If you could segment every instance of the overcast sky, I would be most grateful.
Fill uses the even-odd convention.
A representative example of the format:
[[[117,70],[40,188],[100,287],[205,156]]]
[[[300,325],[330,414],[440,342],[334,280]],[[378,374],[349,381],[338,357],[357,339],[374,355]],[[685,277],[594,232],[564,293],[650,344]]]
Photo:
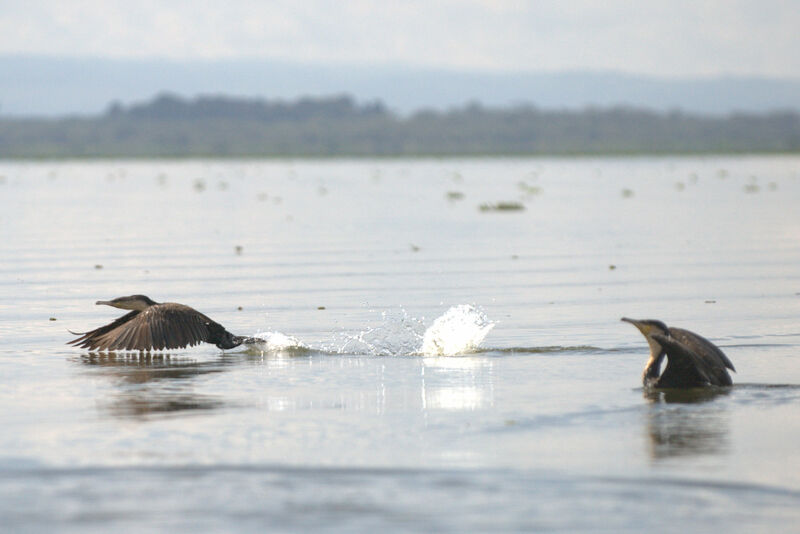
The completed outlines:
[[[38,0],[2,0],[0,7],[0,54],[43,54],[106,57],[195,59],[262,58],[311,62],[321,61],[510,71],[609,70],[673,77],[733,74],[800,78],[800,1],[794,0],[588,0],[560,1],[462,0],[347,1],[343,0],[184,0],[71,0],[67,2]]]

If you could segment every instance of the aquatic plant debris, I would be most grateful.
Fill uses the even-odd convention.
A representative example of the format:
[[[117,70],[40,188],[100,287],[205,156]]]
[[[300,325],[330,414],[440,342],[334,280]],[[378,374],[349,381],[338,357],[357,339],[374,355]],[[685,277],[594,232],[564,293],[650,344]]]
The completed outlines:
[[[529,196],[536,195],[540,194],[542,191],[542,187],[530,185],[523,181],[517,183],[519,189]]]
[[[502,212],[513,211],[520,211],[525,210],[525,206],[522,203],[513,201],[503,201],[495,203],[484,203],[479,206],[480,211],[486,212],[491,211],[498,211]]]

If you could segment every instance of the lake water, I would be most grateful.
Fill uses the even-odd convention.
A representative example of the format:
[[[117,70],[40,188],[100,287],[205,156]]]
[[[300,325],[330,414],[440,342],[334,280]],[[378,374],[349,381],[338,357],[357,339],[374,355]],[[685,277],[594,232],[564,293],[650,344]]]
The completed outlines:
[[[0,162],[0,517],[7,532],[407,532],[576,531],[737,532],[800,532],[800,156],[691,158],[194,161]],[[127,354],[92,355],[66,345],[72,334],[105,324],[122,312],[93,302],[134,293],[194,306],[239,335],[260,335],[265,343],[223,352],[210,344],[154,356]],[[620,317],[653,318],[696,331],[720,345],[736,365],[733,389],[701,396],[649,395],[640,386],[648,349],[643,337]],[[502,204],[515,209],[480,209]]]

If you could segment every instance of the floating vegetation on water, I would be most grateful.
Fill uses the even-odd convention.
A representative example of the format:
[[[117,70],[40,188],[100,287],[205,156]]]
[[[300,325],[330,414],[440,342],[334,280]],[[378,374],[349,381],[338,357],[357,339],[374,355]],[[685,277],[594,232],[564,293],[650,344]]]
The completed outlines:
[[[759,192],[760,191],[760,187],[756,184],[754,183],[750,183],[752,184],[746,184],[743,188],[744,192],[750,194],[754,194]]]
[[[196,179],[193,184],[193,188],[198,192],[202,192],[206,189],[206,185],[205,181],[201,179]]]
[[[324,306],[319,306],[318,305],[317,310],[326,310],[326,307]]]
[[[410,244],[409,246],[411,251],[414,252],[418,252],[421,250],[420,247],[414,244]]]
[[[49,321],[55,321],[58,319],[55,317],[51,317],[50,316]]]
[[[616,265],[612,264],[611,263],[608,267],[609,270],[616,270]]]
[[[527,195],[531,196],[540,194],[542,192],[542,188],[538,186],[534,186],[530,185],[523,181],[517,183],[519,189]]]
[[[624,188],[621,192],[621,196],[624,198],[630,198],[634,196],[634,191],[630,189],[626,188]]]
[[[510,211],[520,211],[525,210],[525,206],[522,203],[514,201],[502,201],[495,203],[484,203],[479,206],[480,211],[484,212],[495,211],[505,212]]]
[[[465,196],[463,192],[457,191],[448,191],[446,194],[446,198],[451,201],[455,201],[462,200]]]
[[[675,189],[678,191],[684,191],[686,187],[686,185],[682,182],[676,182],[675,185]]]
[[[243,251],[243,246],[239,245],[236,245],[235,248],[235,253],[238,255],[242,255]]]
[[[95,264],[94,267],[94,269],[98,270],[103,269],[103,265],[101,264]]]

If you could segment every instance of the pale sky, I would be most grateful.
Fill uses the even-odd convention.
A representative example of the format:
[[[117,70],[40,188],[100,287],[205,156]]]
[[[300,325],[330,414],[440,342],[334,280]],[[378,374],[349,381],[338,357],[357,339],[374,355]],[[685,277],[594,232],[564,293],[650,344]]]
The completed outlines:
[[[135,58],[208,59],[256,58],[311,62],[339,62],[479,70],[518,71],[610,70],[670,77],[734,75],[759,75],[800,78],[800,0],[585,0],[563,1],[465,0],[348,1],[338,0],[223,0],[122,0],[2,0],[0,7],[0,54],[35,54]]]

